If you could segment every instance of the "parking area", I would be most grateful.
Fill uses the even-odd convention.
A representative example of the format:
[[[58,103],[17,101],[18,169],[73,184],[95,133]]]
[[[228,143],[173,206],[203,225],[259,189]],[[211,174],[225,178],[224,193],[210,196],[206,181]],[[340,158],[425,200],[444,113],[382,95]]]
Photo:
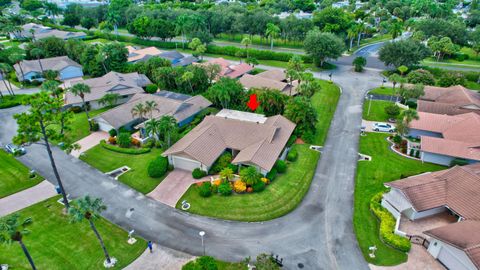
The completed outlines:
[[[363,120],[362,118],[362,127],[365,127],[365,132],[377,132],[373,130],[373,126],[375,123],[386,124],[390,125],[394,127],[395,127],[395,124],[391,123],[379,122],[375,121],[371,121]],[[388,132],[382,132],[385,133],[390,133]]]

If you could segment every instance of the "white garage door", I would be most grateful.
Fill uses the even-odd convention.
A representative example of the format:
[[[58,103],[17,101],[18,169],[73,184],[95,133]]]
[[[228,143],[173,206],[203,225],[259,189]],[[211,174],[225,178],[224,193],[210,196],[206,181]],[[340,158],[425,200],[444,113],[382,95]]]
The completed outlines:
[[[200,168],[201,166],[200,162],[184,158],[180,157],[173,156],[173,163],[175,168],[191,171],[192,171],[196,168]]]
[[[103,131],[108,132],[112,129],[113,129],[113,127],[105,121],[103,119],[99,118],[98,118],[94,120],[98,121],[97,122],[99,126],[99,129]]]
[[[443,247],[442,247],[440,251],[438,256],[438,260],[449,269],[452,270],[468,270],[468,268],[462,263],[461,263],[460,259],[455,256],[447,249]]]

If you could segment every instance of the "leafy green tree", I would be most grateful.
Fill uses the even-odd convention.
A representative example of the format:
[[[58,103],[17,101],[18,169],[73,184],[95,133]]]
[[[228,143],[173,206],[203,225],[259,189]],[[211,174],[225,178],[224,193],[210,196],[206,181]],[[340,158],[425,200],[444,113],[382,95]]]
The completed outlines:
[[[422,60],[431,54],[431,51],[420,42],[408,39],[409,40],[402,40],[388,43],[381,47],[379,51],[379,59],[383,62],[388,66],[393,65],[394,67],[398,67],[403,65],[409,67],[418,64]]]
[[[185,71],[187,72],[184,72],[180,79],[183,82],[187,82],[189,84],[191,91],[192,94],[194,91],[192,83],[192,79],[194,78],[194,74],[191,72],[189,71]]]
[[[248,48],[252,43],[250,39],[251,38],[245,37],[244,37],[241,42],[242,45],[246,47],[245,48],[247,56],[246,55],[248,61],[249,56],[249,52]]]
[[[400,88],[399,94],[402,96],[405,101],[408,101],[410,99],[417,99],[421,96],[425,94],[424,90],[424,86],[421,84],[417,84],[415,85],[410,87],[406,87]]]
[[[401,67],[400,65],[397,69],[400,73],[401,76],[405,76],[403,75],[408,71],[408,67],[403,65]]]
[[[91,91],[90,87],[87,85],[83,83],[78,83],[74,85],[69,89],[72,94],[81,98],[83,106],[90,129],[91,130],[93,129],[92,122],[91,124],[90,118],[88,112],[88,107],[85,101],[85,95],[90,93]]]
[[[83,17],[80,21],[80,25],[88,30],[90,30],[92,28],[97,26],[98,25],[98,21],[94,18],[90,17]]]
[[[146,39],[150,38],[154,35],[153,20],[152,20],[147,16],[139,16],[130,24],[127,27],[130,33],[134,34],[137,36],[141,38],[146,38]]]
[[[312,73],[304,72],[301,77],[302,79],[301,83],[298,85],[297,90],[300,95],[307,97],[312,97],[315,93],[316,92],[321,90],[321,86],[320,82],[316,79],[314,77]]]
[[[237,80],[226,77],[223,77],[216,83],[211,86],[207,91],[205,95],[215,106],[228,109],[240,108],[243,106],[244,96],[245,96],[243,87]]]
[[[435,37],[431,37],[428,41],[428,45],[433,52],[438,62],[441,59],[446,55],[451,55],[458,51],[459,48],[452,41],[449,37],[445,37],[439,38]]]
[[[12,242],[18,242],[29,262],[33,270],[36,270],[36,267],[32,258],[28,250],[23,241],[23,236],[30,232],[25,228],[32,223],[32,218],[27,218],[22,221],[21,222],[19,214],[15,214],[5,217],[0,220],[0,243],[5,243],[9,244]]]
[[[266,36],[270,39],[271,43],[271,50],[273,50],[274,39],[278,36],[280,32],[280,28],[276,25],[272,23],[268,23],[265,32],[265,36]]]
[[[398,37],[402,35],[403,27],[402,23],[399,21],[397,20],[390,25],[389,33],[391,34],[392,38],[392,39],[396,39]]]
[[[114,71],[121,72],[128,59],[128,51],[122,43],[115,42],[113,43],[109,43],[105,45],[101,48],[101,52],[103,55],[105,68],[109,71]]]
[[[52,2],[44,2],[43,5],[46,14],[53,17],[52,18],[54,23],[56,22],[55,15],[56,17],[59,13],[60,15],[61,10],[56,3]]]
[[[258,93],[257,94],[257,98],[260,104],[261,109],[266,116],[272,116],[280,114],[283,114],[285,107],[286,103],[290,97],[284,94],[277,90],[266,89],[262,89],[254,92]]]
[[[112,264],[112,260],[107,250],[103,240],[96,227],[94,221],[99,218],[102,211],[106,210],[106,206],[103,204],[102,199],[96,198],[92,198],[88,195],[73,202],[71,208],[69,208],[69,213],[72,218],[72,222],[81,222],[84,220],[88,221],[91,228],[98,240],[100,244],[107,262],[108,264]]]
[[[339,34],[341,33],[345,33],[352,23],[353,21],[353,17],[342,9],[338,8],[328,7],[314,13],[313,17],[313,21],[315,25],[319,27],[321,31],[326,32],[330,32]]]
[[[28,45],[27,46],[27,56],[35,58],[35,56],[30,52],[35,48],[39,48],[45,53],[41,56],[47,58],[66,55],[65,45],[65,41],[59,38],[55,37],[51,36],[53,37],[49,37],[43,38]]]
[[[435,79],[433,75],[427,70],[423,69],[418,69],[410,72],[407,76],[407,80],[409,83],[416,84],[431,85],[435,85]]]
[[[354,59],[352,63],[354,66],[354,70],[357,72],[362,72],[364,67],[367,63],[367,61],[365,57],[359,56]]]
[[[393,104],[384,108],[385,113],[391,118],[394,118],[400,114],[400,109],[397,105],[393,105]]]
[[[188,45],[189,48],[195,52],[195,54],[201,56],[201,60],[203,60],[203,55],[206,51],[206,47],[201,41],[199,38],[193,38],[191,42]]]
[[[245,62],[253,67],[256,67],[254,66],[259,65],[259,61],[255,58],[250,57],[246,59]]]
[[[107,16],[107,20],[113,24],[118,26],[122,26],[126,25],[126,20],[125,13],[128,7],[134,3],[130,0],[111,0],[109,3],[108,7]]]
[[[305,51],[312,57],[317,65],[323,66],[324,62],[330,59],[336,59],[341,56],[344,50],[344,45],[343,41],[332,33],[323,33],[317,30],[313,30],[308,33],[304,42]]]
[[[298,135],[302,135],[306,132],[315,133],[315,126],[317,122],[317,115],[316,111],[306,97],[296,97],[289,100],[285,106],[284,116],[296,124],[296,132]]]

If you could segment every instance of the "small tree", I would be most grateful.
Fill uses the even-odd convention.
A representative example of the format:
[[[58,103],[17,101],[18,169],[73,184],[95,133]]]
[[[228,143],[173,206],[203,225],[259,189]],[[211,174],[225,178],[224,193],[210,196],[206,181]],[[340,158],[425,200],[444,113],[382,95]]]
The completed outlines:
[[[36,270],[36,267],[32,258],[30,254],[23,241],[23,236],[30,232],[25,228],[32,223],[32,218],[27,218],[20,222],[20,217],[17,213],[3,218],[0,222],[0,243],[5,243],[18,242],[21,247],[31,266],[33,270]]]
[[[83,198],[79,199],[73,203],[71,208],[69,209],[69,213],[72,218],[72,222],[80,222],[84,220],[87,220],[91,228],[98,240],[104,253],[106,260],[107,264],[115,264],[115,260],[112,260],[107,250],[103,240],[98,231],[95,225],[94,220],[100,218],[100,213],[106,209],[106,207],[100,198],[91,199],[88,195]]]
[[[354,59],[352,63],[354,66],[354,70],[357,72],[362,72],[364,68],[364,67],[367,63],[367,61],[365,57],[359,56]]]
[[[241,43],[244,47],[245,46],[246,53],[247,57],[247,61],[249,57],[249,52],[248,48],[251,44],[252,43],[250,39],[251,38],[246,37],[242,39]]]
[[[265,37],[266,35],[269,39],[270,37],[271,45],[271,50],[273,50],[274,40],[278,35],[280,32],[280,28],[276,25],[272,23],[268,23],[267,26],[265,33]]]
[[[85,101],[85,94],[89,94],[90,92],[90,87],[87,85],[83,83],[78,83],[71,87],[70,91],[71,91],[73,95],[78,96],[81,98],[84,110],[86,115],[90,130],[94,129],[93,128],[88,112],[88,107]]]
[[[223,180],[228,181],[232,180],[234,175],[233,170],[230,168],[227,167],[221,170],[223,171],[220,172],[220,176]]]
[[[424,86],[421,84],[416,84],[415,86],[409,87],[400,88],[400,90],[399,92],[405,102],[409,100],[410,99],[417,99],[421,96],[425,94],[424,90]]]
[[[397,69],[400,73],[401,76],[404,76],[405,72],[409,71],[408,70],[408,67],[404,65],[402,65],[397,68]]]
[[[246,167],[248,168],[243,168],[240,172],[240,176],[243,182],[244,181],[247,185],[251,186],[255,184],[259,181],[261,177],[256,168],[252,167]]]
[[[390,105],[384,108],[386,114],[389,115],[390,118],[396,118],[400,113],[400,108],[398,106],[394,105]]]
[[[259,61],[255,58],[249,57],[245,60],[245,62],[253,67],[256,67],[254,66],[259,65]]]
[[[43,54],[45,54],[43,50],[39,48],[34,48],[30,51],[30,55],[35,58],[37,58],[41,71],[42,75],[44,72],[43,66],[40,59],[45,55]]]

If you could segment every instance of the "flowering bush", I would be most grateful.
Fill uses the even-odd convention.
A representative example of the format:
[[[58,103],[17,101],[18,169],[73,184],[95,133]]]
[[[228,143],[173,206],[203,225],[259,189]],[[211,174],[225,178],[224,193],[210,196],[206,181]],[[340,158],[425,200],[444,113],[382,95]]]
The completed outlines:
[[[270,182],[268,178],[263,177],[262,179],[261,177],[261,181],[265,184],[269,184]]]
[[[241,180],[238,180],[234,182],[234,191],[238,193],[242,193],[246,191],[247,187],[245,183]]]
[[[246,193],[250,193],[253,192],[253,188],[252,187],[248,187],[246,191],[248,192]]]
[[[220,179],[216,179],[213,181],[213,185],[219,186],[222,182],[222,180]]]
[[[108,139],[108,143],[112,144],[116,144],[116,138],[114,137],[109,137]]]
[[[142,144],[141,143],[138,139],[132,138],[131,139],[131,144],[138,147]]]

